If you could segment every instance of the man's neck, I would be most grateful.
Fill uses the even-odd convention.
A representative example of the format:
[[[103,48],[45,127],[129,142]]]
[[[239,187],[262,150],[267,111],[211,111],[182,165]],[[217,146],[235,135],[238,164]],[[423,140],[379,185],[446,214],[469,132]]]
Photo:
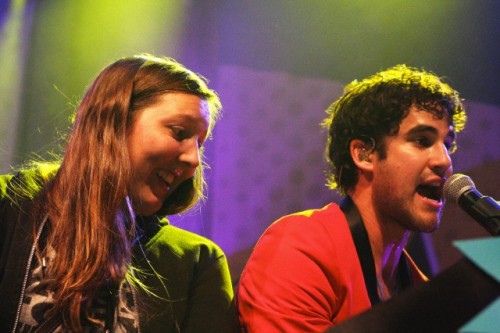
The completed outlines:
[[[391,289],[395,288],[398,264],[409,237],[410,231],[395,223],[388,223],[388,221],[379,221],[375,211],[368,195],[352,193],[351,197],[357,208],[360,214],[367,232],[373,256],[377,278],[382,280]]]

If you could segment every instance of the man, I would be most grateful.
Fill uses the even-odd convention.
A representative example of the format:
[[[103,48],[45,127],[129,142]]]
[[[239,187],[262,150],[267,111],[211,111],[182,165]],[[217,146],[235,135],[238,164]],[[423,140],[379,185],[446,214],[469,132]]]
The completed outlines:
[[[433,74],[402,65],[397,65],[358,82],[354,81],[346,87],[343,96],[330,106],[324,125],[329,130],[327,157],[331,167],[328,183],[332,189],[337,189],[346,196],[340,205],[332,203],[320,209],[309,210],[283,217],[269,227],[259,240],[241,276],[237,300],[241,323],[247,332],[322,332],[328,328],[369,308],[378,302],[388,299],[404,289],[427,280],[404,249],[411,232],[431,232],[438,228],[443,205],[442,186],[452,172],[451,154],[455,148],[456,133],[463,129],[466,119],[465,111],[457,92]]]

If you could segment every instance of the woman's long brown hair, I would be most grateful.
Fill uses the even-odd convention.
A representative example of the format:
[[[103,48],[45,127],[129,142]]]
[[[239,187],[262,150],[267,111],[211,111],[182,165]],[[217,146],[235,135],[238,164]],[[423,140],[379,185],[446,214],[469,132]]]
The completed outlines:
[[[154,103],[159,95],[173,91],[191,93],[207,101],[210,109],[212,129],[220,109],[220,102],[215,92],[209,89],[203,79],[170,58],[158,58],[146,54],[118,60],[103,70],[89,88],[77,110],[76,116],[59,170],[46,187],[37,201],[50,220],[50,228],[47,244],[55,250],[56,258],[49,266],[55,303],[48,315],[62,314],[64,326],[73,331],[81,331],[83,318],[88,319],[90,306],[99,289],[106,285],[118,287],[125,278],[131,264],[132,240],[136,234],[132,215],[127,207],[128,186],[133,173],[129,160],[126,141],[128,130],[136,112]],[[203,195],[203,175],[201,165],[197,170],[194,177],[183,184],[170,196],[158,214],[163,215],[180,212],[194,205]]]

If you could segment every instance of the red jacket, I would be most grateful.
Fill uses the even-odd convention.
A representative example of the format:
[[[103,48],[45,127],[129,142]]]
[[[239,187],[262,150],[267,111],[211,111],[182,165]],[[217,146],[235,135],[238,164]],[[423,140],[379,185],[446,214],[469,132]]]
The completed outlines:
[[[344,214],[336,204],[330,204],[319,210],[310,210],[283,217],[269,227],[259,240],[242,274],[238,288],[237,303],[241,323],[247,332],[320,332],[371,307],[356,249]],[[405,251],[413,282],[426,281],[426,277],[421,273]]]

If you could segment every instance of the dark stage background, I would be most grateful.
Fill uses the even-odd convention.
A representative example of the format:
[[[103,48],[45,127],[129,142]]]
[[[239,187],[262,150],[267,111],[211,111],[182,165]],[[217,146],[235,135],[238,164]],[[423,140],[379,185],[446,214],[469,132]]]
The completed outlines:
[[[173,219],[175,224],[213,239],[228,255],[233,275],[236,280],[253,245],[266,227],[280,216],[300,210],[321,206],[340,197],[325,188],[323,152],[326,136],[319,126],[327,106],[341,94],[342,85],[398,63],[404,63],[436,72],[462,93],[469,111],[469,124],[459,136],[459,151],[454,155],[455,171],[470,174],[481,192],[500,200],[500,83],[500,0],[396,0],[374,1],[352,0],[311,1],[289,0],[194,0],[176,1],[154,0],[131,1],[93,0],[0,0],[0,172],[7,172],[27,159],[47,158],[63,144],[62,136],[67,130],[71,113],[89,83],[103,67],[120,57],[142,52],[171,56],[208,78],[219,93],[224,106],[224,116],[216,128],[213,141],[207,143],[209,198],[199,209]],[[446,209],[442,228],[430,236],[415,236],[410,247],[429,275],[435,274],[454,263],[460,256],[451,243],[455,240],[487,236],[486,232],[456,207],[449,204]]]

